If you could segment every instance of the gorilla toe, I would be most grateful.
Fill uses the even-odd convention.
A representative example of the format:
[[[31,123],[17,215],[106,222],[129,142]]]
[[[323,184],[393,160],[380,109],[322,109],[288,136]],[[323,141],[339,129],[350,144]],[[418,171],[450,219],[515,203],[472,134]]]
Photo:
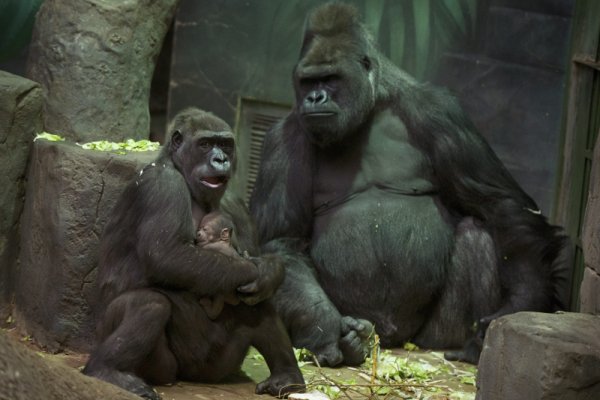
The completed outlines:
[[[342,336],[340,340],[339,345],[343,355],[345,364],[353,366],[362,364],[369,352],[369,339],[374,331],[373,325],[369,321],[361,319],[356,319],[349,316],[344,316],[342,319],[342,326],[341,328]]]
[[[281,373],[276,375],[272,375],[264,381],[257,384],[255,391],[256,394],[268,394],[280,398],[285,398],[291,393],[305,392],[305,384],[302,375],[296,372],[292,372],[290,373]]]
[[[106,369],[102,369],[91,372],[83,370],[85,374],[110,383],[120,387],[145,399],[152,400],[161,400],[161,396],[149,385],[145,383],[142,379],[132,374],[116,370]]]

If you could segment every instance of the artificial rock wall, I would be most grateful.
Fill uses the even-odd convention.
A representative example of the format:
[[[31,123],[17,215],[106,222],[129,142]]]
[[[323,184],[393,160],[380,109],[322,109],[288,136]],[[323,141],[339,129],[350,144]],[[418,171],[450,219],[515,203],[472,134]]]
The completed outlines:
[[[25,192],[25,173],[29,154],[33,139],[40,130],[42,123],[42,105],[43,101],[41,88],[37,83],[0,70],[0,168],[1,172],[0,177],[0,325],[5,324],[11,311],[12,294],[14,289],[14,273],[16,268],[19,245],[19,220],[22,211]]]
[[[585,268],[580,291],[580,311],[586,313],[591,313],[600,315],[600,140],[596,140],[593,158],[592,170],[590,178],[590,185],[583,228],[582,238]]]
[[[150,126],[149,103],[150,85],[156,61],[179,0],[138,0],[116,1],[94,0],[45,0],[37,14],[27,67],[27,77],[41,84],[46,98],[44,109],[44,129],[78,141],[106,140],[121,141],[126,138],[148,138]]]
[[[37,140],[34,145],[29,168],[26,199],[21,224],[21,238],[20,265],[16,279],[16,293],[15,316],[20,329],[34,337],[37,342],[50,350],[56,351],[64,347],[87,352],[94,343],[94,315],[96,299],[95,284],[97,254],[100,235],[113,207],[124,187],[143,167],[157,157],[158,151],[122,155],[109,152],[86,150],[72,143]]]

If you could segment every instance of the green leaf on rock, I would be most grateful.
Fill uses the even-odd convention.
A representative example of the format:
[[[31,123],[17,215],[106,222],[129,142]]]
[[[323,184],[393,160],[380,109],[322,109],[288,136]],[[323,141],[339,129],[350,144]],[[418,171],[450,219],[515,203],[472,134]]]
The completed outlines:
[[[57,141],[64,141],[65,139],[59,135],[53,134],[47,132],[44,132],[37,134],[35,138],[34,137],[34,142],[38,140],[39,139],[56,142]]]

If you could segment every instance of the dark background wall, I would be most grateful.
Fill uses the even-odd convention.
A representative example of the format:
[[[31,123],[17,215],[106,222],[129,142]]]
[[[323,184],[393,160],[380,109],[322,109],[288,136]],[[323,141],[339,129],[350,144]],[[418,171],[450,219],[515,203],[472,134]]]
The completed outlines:
[[[397,64],[418,78],[445,86],[455,93],[476,125],[527,192],[531,194],[546,215],[555,214],[558,168],[561,163],[563,106],[572,14],[575,0],[344,0],[357,6],[383,52]],[[186,106],[198,106],[214,112],[234,126],[239,115],[238,98],[250,98],[290,106],[293,101],[291,71],[297,59],[305,14],[324,0],[180,0],[175,22],[165,42],[155,71],[149,107],[152,115],[151,137],[160,140],[169,117]],[[0,69],[24,76],[28,45],[35,13],[43,0],[7,0],[0,3]],[[0,273],[8,272],[8,265],[0,265]],[[0,286],[0,295],[7,294],[7,288]]]
[[[421,80],[427,80],[447,87],[458,95],[467,112],[510,170],[548,216],[553,212],[559,158],[563,97],[573,0],[346,0],[358,7],[384,53],[400,66]],[[309,10],[324,1],[308,0],[273,1],[269,0],[239,0],[211,1],[181,0],[174,29],[170,75],[168,114],[172,115],[185,106],[195,105],[211,110],[234,125],[239,97],[255,98],[289,105],[293,103],[291,73],[299,51],[304,17]]]
[[[561,148],[561,127],[570,25],[575,0],[345,0],[357,6],[383,52],[397,64],[418,78],[447,87],[457,95],[473,121],[514,175],[547,215],[554,214],[557,174]],[[288,105],[292,104],[291,72],[298,55],[305,14],[323,0],[222,0],[218,1],[180,0],[176,21],[164,44],[155,73],[150,104],[152,119],[151,138],[161,140],[168,118],[184,107],[192,105],[211,110],[235,126],[239,97],[251,98]],[[26,58],[26,45],[33,21],[32,16],[42,0],[27,0],[20,2],[8,1],[0,16],[6,33],[0,41],[0,69],[22,75]],[[17,16],[5,21],[8,15]]]

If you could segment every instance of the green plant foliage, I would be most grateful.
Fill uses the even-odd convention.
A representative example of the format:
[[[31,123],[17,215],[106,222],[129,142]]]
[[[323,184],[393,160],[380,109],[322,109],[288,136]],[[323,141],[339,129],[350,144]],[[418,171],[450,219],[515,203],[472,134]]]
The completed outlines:
[[[81,144],[77,143],[75,144],[86,150],[102,151],[107,152],[114,152],[118,154],[126,154],[129,152],[136,152],[155,151],[160,148],[160,143],[147,140],[142,140],[136,141],[132,139],[128,139],[124,142],[96,141]],[[34,141],[41,139],[44,140],[56,142],[66,140],[62,136],[45,132],[36,135]]]
[[[437,69],[437,61],[444,52],[467,48],[475,41],[478,0],[375,0],[364,2],[364,12],[366,24],[373,33],[383,53],[387,55],[394,63],[420,79],[428,78]]]
[[[128,152],[155,151],[159,149],[160,145],[158,142],[154,142],[147,140],[136,141],[132,139],[128,139],[124,142],[120,142],[118,143],[106,141],[95,141],[82,144],[76,144],[86,150],[105,151],[110,151],[119,153]]]
[[[427,399],[450,399],[454,400],[473,399],[475,394],[452,389],[446,385],[449,379],[462,384],[471,386],[475,385],[476,368],[456,369],[453,364],[443,361],[443,357],[440,352],[438,364],[437,357],[433,357],[434,361],[430,362],[422,358],[406,357],[395,355],[389,350],[378,353],[375,374],[373,361],[370,357],[358,368],[348,368],[356,372],[354,378],[348,378],[336,370],[320,368],[316,371],[309,365],[301,369],[305,378],[308,390],[316,390],[326,395],[331,399],[345,398],[368,399],[379,397],[386,398]],[[417,346],[412,345],[409,351],[419,351]],[[307,354],[303,353],[299,359]]]
[[[403,349],[407,351],[414,351],[419,350],[419,348],[416,344],[409,342],[405,342],[403,346]]]
[[[35,138],[34,137],[34,142],[40,139],[50,141],[55,141],[53,142],[60,141],[64,141],[65,139],[59,135],[53,134],[47,132],[43,132],[38,134],[37,134]]]
[[[445,360],[442,353],[423,351],[409,346],[412,350],[396,350],[396,354],[389,350],[377,351],[376,373],[373,374],[374,364],[372,358],[368,358],[360,367],[323,368],[317,364],[314,356],[310,351],[303,349],[294,349],[294,353],[306,383],[308,393],[320,393],[330,399],[403,399],[426,400],[473,400],[475,396],[473,388],[477,371],[476,367],[454,364]],[[247,356],[253,366],[264,365],[265,361],[255,348],[251,348]]]

